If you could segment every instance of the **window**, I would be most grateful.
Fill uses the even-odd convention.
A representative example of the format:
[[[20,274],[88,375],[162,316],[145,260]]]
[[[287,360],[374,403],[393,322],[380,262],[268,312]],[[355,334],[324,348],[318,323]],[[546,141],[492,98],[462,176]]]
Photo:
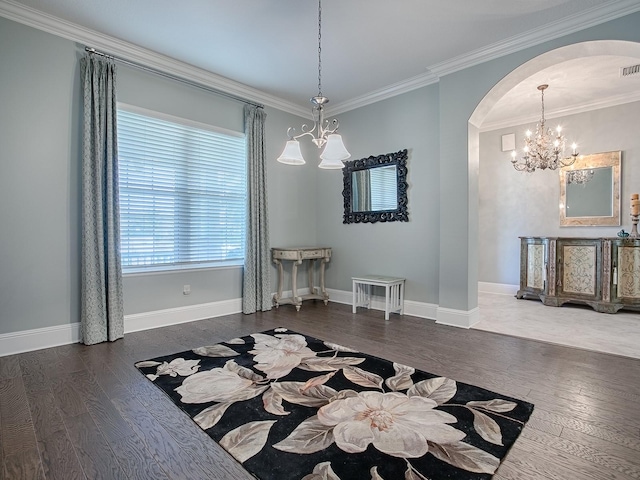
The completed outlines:
[[[371,210],[375,211],[394,210],[398,208],[397,191],[397,169],[396,165],[389,165],[387,166],[378,167],[370,169],[371,197]]]
[[[119,163],[122,271],[158,270],[243,263],[246,208],[246,151],[244,135],[128,106],[118,105],[118,149]]]

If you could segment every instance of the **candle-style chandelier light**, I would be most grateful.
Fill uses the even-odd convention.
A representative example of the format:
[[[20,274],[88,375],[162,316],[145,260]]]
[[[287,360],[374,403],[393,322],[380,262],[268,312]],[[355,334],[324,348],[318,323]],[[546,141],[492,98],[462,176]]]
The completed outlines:
[[[561,167],[565,167],[573,164],[578,156],[576,143],[572,144],[572,154],[568,157],[564,157],[565,145],[566,140],[562,132],[561,126],[556,127],[555,132],[545,127],[544,105],[544,91],[550,86],[544,83],[536,88],[541,92],[542,112],[540,123],[536,124],[536,131],[534,136],[530,130],[526,131],[525,144],[523,151],[523,156],[518,160],[516,150],[512,150],[512,165],[518,171],[534,172],[537,169],[543,170],[547,169],[554,170]]]
[[[287,130],[288,140],[282,153],[276,160],[282,163],[292,165],[300,165],[305,164],[298,139],[304,136],[310,136],[313,142],[319,148],[325,147],[320,156],[322,160],[318,167],[326,169],[340,169],[344,167],[343,160],[350,158],[350,154],[345,147],[341,135],[337,134],[339,123],[337,119],[325,120],[323,108],[330,100],[322,94],[321,79],[321,39],[322,13],[321,0],[318,0],[318,94],[310,99],[313,105],[312,112],[314,124],[310,128],[304,123],[301,128],[302,133],[295,135],[295,129],[291,127]]]

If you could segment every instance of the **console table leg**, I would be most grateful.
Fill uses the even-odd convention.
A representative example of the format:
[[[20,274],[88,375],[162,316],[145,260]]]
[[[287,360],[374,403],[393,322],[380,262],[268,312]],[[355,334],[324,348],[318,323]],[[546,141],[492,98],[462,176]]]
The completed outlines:
[[[294,300],[297,309],[299,312],[302,300],[297,293],[297,273],[298,265],[302,264],[302,260],[297,260],[293,262],[292,273],[292,296]]]
[[[283,276],[284,274],[282,262],[278,259],[274,259],[273,262],[277,265],[278,271],[278,286],[277,293],[273,296],[273,301],[277,309],[279,306],[279,301],[282,297],[283,287]]]
[[[326,306],[327,306],[329,297],[326,291],[325,284],[325,265],[328,261],[327,258],[322,258],[320,261],[320,292],[323,297],[323,301]]]
[[[312,294],[316,294],[316,289],[314,286],[314,278],[313,280],[314,275],[315,259],[311,259],[309,260],[308,271],[308,277],[309,293]]]

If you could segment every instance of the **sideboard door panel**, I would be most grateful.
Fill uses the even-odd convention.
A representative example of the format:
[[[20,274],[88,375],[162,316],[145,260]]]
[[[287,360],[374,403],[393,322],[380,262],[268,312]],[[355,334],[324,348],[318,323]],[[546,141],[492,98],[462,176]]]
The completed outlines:
[[[629,298],[640,299],[640,248],[636,247],[622,247],[618,249],[618,295],[622,298]]]
[[[622,239],[613,242],[613,255],[616,260],[617,272],[617,278],[613,278],[617,281],[617,297],[616,299],[626,304],[633,303],[640,304],[640,240],[634,240]]]
[[[547,280],[548,243],[545,239],[537,237],[521,237],[520,282],[520,288],[517,293],[517,297],[521,298],[528,296],[537,298],[541,298],[546,294]]]
[[[602,302],[602,239],[566,238],[558,238],[557,243],[558,258],[557,262],[559,266],[557,291],[556,292],[558,305],[572,301],[576,301],[590,305],[596,309],[595,302]]]
[[[544,253],[545,249],[543,244],[528,244],[527,267],[527,287],[542,290],[544,287]]]
[[[562,264],[563,274],[563,293],[586,295],[596,298],[597,293],[597,280],[598,282],[596,267],[596,246],[590,245],[564,245],[563,250],[563,260]]]

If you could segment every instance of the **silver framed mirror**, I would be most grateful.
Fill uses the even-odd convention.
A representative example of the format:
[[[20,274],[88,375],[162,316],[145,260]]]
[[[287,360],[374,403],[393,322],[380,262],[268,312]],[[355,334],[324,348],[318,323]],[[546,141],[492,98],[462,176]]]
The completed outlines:
[[[560,181],[560,226],[620,226],[620,189],[621,167],[621,151],[614,151],[581,156],[577,158],[573,165],[559,169]]]
[[[344,162],[345,166],[343,172],[344,224],[408,221],[407,194],[407,165],[408,151],[406,150]]]

